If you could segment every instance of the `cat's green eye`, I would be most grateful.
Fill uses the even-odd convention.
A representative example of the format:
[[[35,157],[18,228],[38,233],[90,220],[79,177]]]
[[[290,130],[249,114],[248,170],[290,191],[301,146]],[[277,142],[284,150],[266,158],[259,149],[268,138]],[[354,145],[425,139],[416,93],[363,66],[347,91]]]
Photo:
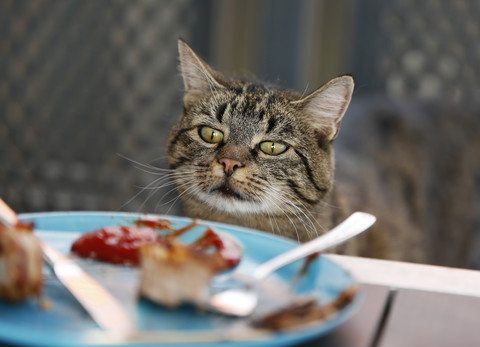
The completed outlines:
[[[284,144],[279,142],[265,141],[261,143],[260,144],[260,148],[263,153],[270,155],[278,155],[286,151],[288,146]]]
[[[205,126],[203,126],[202,128],[201,126],[199,133],[202,139],[209,143],[219,143],[223,140],[224,134],[220,131],[216,129]]]

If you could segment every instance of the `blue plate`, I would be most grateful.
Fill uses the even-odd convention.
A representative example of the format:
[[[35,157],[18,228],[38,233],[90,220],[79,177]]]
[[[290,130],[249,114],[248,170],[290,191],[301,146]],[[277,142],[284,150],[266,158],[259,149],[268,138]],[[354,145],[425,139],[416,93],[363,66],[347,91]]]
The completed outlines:
[[[310,266],[307,274],[301,277],[295,277],[304,262],[299,261],[283,268],[264,282],[259,306],[254,316],[246,319],[232,318],[212,313],[198,312],[195,308],[186,306],[173,310],[163,308],[147,300],[139,299],[137,293],[139,270],[133,267],[113,265],[86,259],[76,258],[80,265],[117,297],[137,320],[141,329],[138,339],[125,344],[114,340],[105,332],[101,330],[72,296],[58,281],[46,266],[43,295],[53,303],[49,310],[42,309],[35,298],[13,305],[0,300],[0,341],[31,346],[91,346],[96,345],[149,346],[186,346],[190,345],[221,346],[283,346],[294,345],[324,335],[347,320],[361,303],[361,295],[356,295],[353,301],[330,319],[283,332],[268,332],[252,329],[249,323],[295,297],[313,296],[323,303],[331,302],[342,291],[355,284],[354,279],[345,270],[324,257],[319,257]],[[176,229],[192,222],[187,218],[126,213],[94,212],[57,212],[49,213],[21,214],[20,219],[25,222],[35,222],[35,234],[66,254],[70,254],[70,246],[82,233],[110,225],[132,225],[138,218],[155,217],[168,219]],[[294,241],[273,235],[236,226],[203,221],[199,225],[185,234],[183,241],[187,242],[199,236],[208,226],[235,236],[246,248],[238,269],[242,271],[247,271],[278,254],[296,246]],[[220,280],[229,274],[224,273],[217,276]]]

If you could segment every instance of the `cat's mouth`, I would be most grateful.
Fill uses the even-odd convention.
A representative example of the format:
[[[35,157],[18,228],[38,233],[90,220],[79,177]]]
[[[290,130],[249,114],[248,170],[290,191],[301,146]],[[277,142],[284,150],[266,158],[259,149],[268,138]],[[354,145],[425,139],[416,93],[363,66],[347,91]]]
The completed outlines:
[[[245,198],[232,187],[227,183],[225,183],[220,186],[213,189],[212,192],[217,192],[221,194],[222,196],[230,198],[234,198],[238,200],[245,200]]]

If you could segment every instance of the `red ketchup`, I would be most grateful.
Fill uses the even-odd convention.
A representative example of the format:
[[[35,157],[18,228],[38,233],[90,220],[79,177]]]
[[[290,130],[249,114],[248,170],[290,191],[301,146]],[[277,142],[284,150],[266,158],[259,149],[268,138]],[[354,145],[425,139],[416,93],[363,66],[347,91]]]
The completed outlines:
[[[75,241],[71,248],[73,252],[82,257],[104,261],[117,264],[139,265],[139,250],[142,245],[150,243],[160,243],[168,247],[168,241],[176,238],[194,227],[198,224],[196,220],[182,228],[178,229],[172,229],[168,220],[159,219],[155,220],[143,219],[136,220],[136,226],[109,226],[83,234],[80,238]],[[209,253],[219,257],[225,264],[225,268],[233,267],[240,262],[243,252],[243,246],[234,238],[226,234],[216,232],[209,227],[199,238],[188,246],[195,251]],[[155,229],[169,230],[168,234],[159,234]]]
[[[148,228],[143,228],[131,226],[108,226],[103,228],[86,233],[76,240],[72,246],[72,251],[82,257],[90,258],[118,264],[139,265],[139,249],[142,244],[150,243],[161,242],[161,237],[154,229]]]

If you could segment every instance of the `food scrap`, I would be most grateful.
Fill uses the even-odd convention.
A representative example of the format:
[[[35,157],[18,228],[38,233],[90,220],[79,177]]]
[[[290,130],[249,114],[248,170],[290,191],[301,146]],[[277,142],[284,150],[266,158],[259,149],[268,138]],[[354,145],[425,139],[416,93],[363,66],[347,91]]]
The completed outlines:
[[[40,297],[43,282],[42,275],[42,264],[43,264],[41,247],[39,242],[32,232],[33,224],[24,224],[19,222],[14,226],[0,225],[0,298],[13,302],[18,302],[23,300],[30,296]]]
[[[222,259],[215,255],[197,251],[193,248],[187,246],[175,239],[171,239],[165,244],[151,244],[143,246],[140,251],[141,257],[141,267],[140,292],[141,296],[168,307],[175,307],[185,302],[201,304],[203,300],[208,293],[208,289],[211,278],[218,272],[225,268],[225,263]]]
[[[307,324],[316,322],[327,319],[349,304],[354,298],[357,292],[357,288],[353,286],[341,292],[333,302],[328,304],[322,305],[319,304],[316,299],[297,300],[290,305],[278,311],[272,313],[252,323],[254,327],[272,330],[285,330],[295,328]]]
[[[302,266],[300,270],[298,271],[297,276],[298,278],[307,274],[310,267],[314,260],[315,261],[320,255],[319,251],[314,253],[306,257]]]
[[[209,227],[204,234],[189,246],[197,253],[205,253],[208,249],[212,247],[216,249],[214,255],[224,262],[224,268],[232,267],[236,265],[240,262],[243,252],[243,248],[237,240],[225,233],[216,232]]]
[[[171,226],[171,224],[169,220],[164,219],[160,218],[152,219],[146,219],[140,218],[135,221],[135,224],[139,227],[144,226],[157,229],[168,230],[173,230]]]
[[[163,243],[149,244],[140,248],[141,267],[140,295],[162,305],[173,308],[184,303],[193,303],[201,307],[209,293],[209,284],[213,276],[219,272],[238,264],[243,254],[243,247],[238,240],[228,234],[215,232],[212,228],[207,228],[206,232],[195,241],[188,245],[179,242],[177,238],[166,238]]]

